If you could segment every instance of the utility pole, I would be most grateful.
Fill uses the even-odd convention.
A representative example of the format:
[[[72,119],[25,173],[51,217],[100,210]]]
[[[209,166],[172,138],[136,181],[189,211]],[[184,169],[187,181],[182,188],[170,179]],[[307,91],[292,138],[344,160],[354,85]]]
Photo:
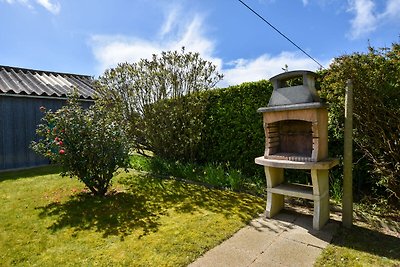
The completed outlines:
[[[353,176],[352,178],[353,156],[353,150],[352,146],[353,140],[353,85],[351,80],[348,80],[346,85],[345,102],[345,115],[344,138],[344,177],[343,186],[342,209],[342,222],[344,227],[351,228],[353,221],[353,199],[352,184]]]

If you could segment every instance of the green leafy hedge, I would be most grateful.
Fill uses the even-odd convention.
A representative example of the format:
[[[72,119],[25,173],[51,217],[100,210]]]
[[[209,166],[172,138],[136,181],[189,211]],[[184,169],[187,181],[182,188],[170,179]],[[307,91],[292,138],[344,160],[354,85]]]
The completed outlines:
[[[158,120],[148,124],[155,126],[146,128],[153,145],[155,154],[165,159],[186,162],[221,164],[228,169],[236,169],[242,171],[244,175],[252,176],[257,173],[262,174],[263,168],[254,164],[254,158],[263,154],[265,138],[263,130],[262,115],[257,113],[257,109],[267,105],[272,91],[272,86],[267,80],[257,82],[247,83],[222,89],[216,89],[189,95],[174,99],[162,100],[152,105],[151,112],[145,114],[148,120]]]
[[[142,130],[153,151],[156,155],[166,159],[193,162],[198,161],[201,142],[202,129],[204,128],[204,111],[207,105],[205,96],[200,93],[196,93],[177,98],[169,99],[164,99],[157,102],[145,109],[144,118],[144,126]]]
[[[263,130],[262,115],[256,110],[267,105],[273,88],[270,82],[263,80],[258,82],[244,83],[240,85],[227,88],[209,91],[204,94],[207,98],[208,105],[205,112],[204,130],[202,134],[201,149],[201,159],[203,162],[222,163],[227,164],[232,168],[241,170],[244,174],[249,175],[260,174],[264,169],[254,163],[254,158],[263,155],[265,146],[265,139]]]

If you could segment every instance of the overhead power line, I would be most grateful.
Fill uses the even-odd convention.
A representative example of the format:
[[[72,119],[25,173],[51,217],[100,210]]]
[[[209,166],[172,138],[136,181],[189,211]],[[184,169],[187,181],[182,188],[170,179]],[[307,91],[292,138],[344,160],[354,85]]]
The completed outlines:
[[[237,0],[241,3],[257,16],[267,24],[278,33],[292,44],[298,49],[302,52],[308,57],[316,63],[322,68],[324,68],[322,64],[321,64],[309,54],[304,50],[288,37],[278,29],[274,26],[258,13],[244,2],[245,1],[239,0]]]

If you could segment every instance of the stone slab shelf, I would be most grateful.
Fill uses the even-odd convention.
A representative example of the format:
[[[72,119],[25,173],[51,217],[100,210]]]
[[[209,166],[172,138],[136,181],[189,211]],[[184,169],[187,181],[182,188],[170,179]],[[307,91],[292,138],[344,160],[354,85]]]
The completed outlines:
[[[328,159],[322,161],[314,162],[306,161],[302,162],[286,160],[267,159],[262,156],[260,157],[255,158],[255,163],[259,165],[263,165],[263,166],[279,168],[296,169],[325,169],[327,170],[339,164],[339,160],[337,159],[328,158]]]
[[[303,162],[284,160],[266,159],[262,156],[255,159],[255,163],[264,166],[267,183],[267,198],[266,215],[269,219],[278,213],[284,206],[284,196],[288,196],[302,198],[312,200],[314,203],[313,226],[314,230],[320,230],[329,219],[329,177],[328,175],[329,169],[335,166],[339,163],[339,159],[328,159],[316,162]],[[284,169],[311,169],[312,186],[286,183],[284,177]]]
[[[296,184],[282,184],[272,188],[267,188],[267,192],[289,196],[294,197],[302,198],[312,200],[314,200],[313,190],[312,186]]]

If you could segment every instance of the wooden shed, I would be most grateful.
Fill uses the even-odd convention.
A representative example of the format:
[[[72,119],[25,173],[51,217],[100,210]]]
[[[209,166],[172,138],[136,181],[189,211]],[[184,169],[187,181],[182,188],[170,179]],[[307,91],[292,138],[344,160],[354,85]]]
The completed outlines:
[[[48,164],[48,160],[34,153],[29,147],[31,141],[36,139],[36,128],[44,114],[40,111],[40,107],[43,106],[54,111],[58,109],[66,103],[67,96],[75,87],[84,106],[92,105],[94,92],[92,85],[93,80],[90,76],[71,74],[4,66],[0,66],[0,171],[15,169],[25,168]]]

